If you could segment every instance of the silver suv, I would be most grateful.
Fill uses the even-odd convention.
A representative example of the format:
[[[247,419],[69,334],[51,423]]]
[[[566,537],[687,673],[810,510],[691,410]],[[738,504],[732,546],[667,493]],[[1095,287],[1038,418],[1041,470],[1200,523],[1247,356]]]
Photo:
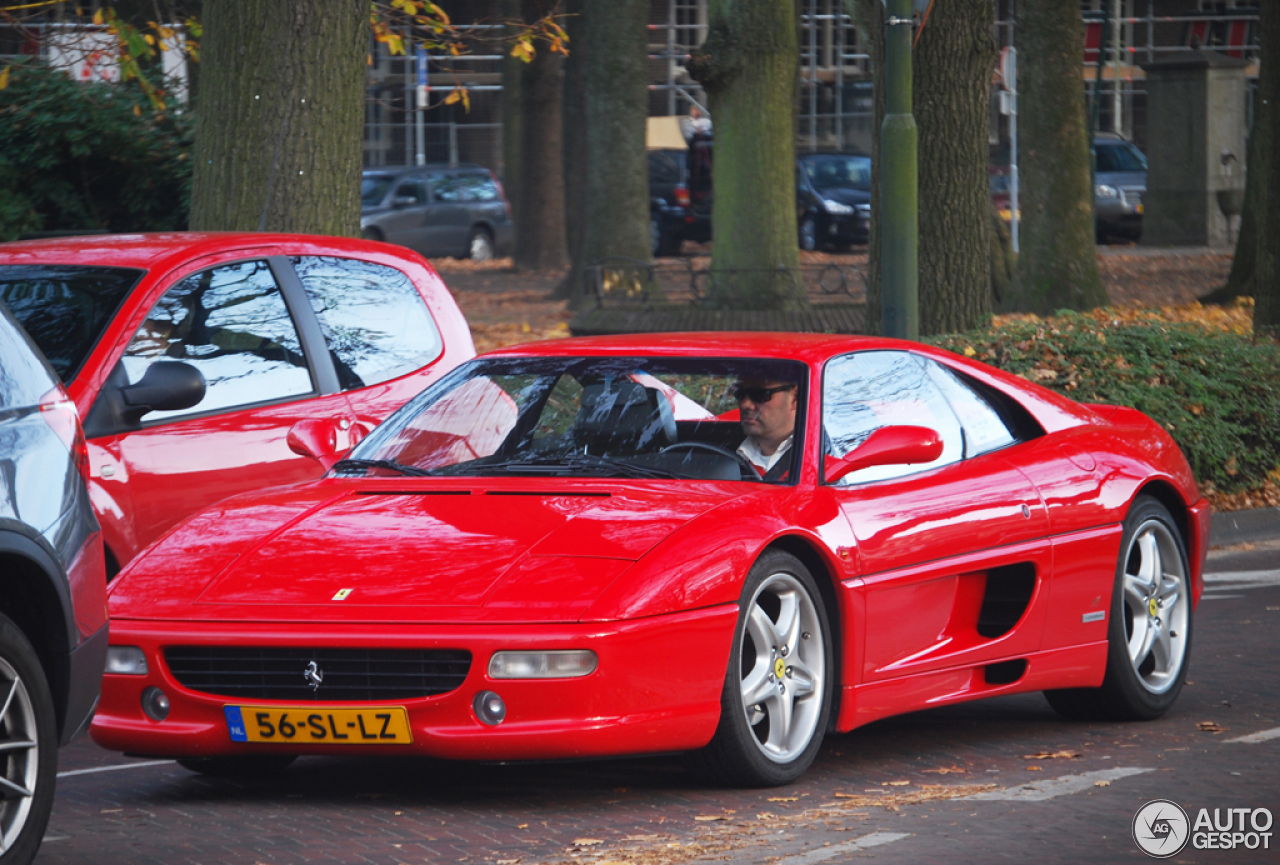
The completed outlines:
[[[1112,237],[1136,241],[1141,238],[1143,213],[1143,196],[1146,190],[1147,170],[1147,159],[1133,144],[1117,136],[1096,137],[1094,141],[1096,157],[1095,184],[1095,214],[1097,238],[1102,242]]]
[[[515,236],[510,205],[496,176],[487,169],[472,165],[426,165],[411,168],[366,170],[362,182],[362,235],[367,239],[384,241],[408,247],[427,257],[449,256],[485,260],[507,254]]]

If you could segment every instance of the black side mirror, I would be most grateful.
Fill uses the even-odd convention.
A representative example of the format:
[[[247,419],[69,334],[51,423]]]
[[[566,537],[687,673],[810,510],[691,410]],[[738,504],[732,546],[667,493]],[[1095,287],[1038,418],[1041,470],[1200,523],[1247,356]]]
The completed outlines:
[[[126,407],[125,414],[139,418],[150,411],[169,411],[189,408],[196,405],[204,398],[207,386],[204,376],[195,366],[179,361],[157,361],[148,368],[139,382],[120,388],[120,394]]]

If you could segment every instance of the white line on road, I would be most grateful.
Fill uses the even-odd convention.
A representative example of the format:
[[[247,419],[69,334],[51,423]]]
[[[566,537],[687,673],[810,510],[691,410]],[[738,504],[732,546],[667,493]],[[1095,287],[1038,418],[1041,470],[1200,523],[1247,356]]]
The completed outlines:
[[[1251,583],[1263,585],[1280,585],[1280,570],[1259,570],[1257,571],[1235,571],[1206,573],[1204,578],[1207,583]]]
[[[1274,728],[1230,739],[1224,741],[1224,743],[1240,743],[1255,744],[1273,739],[1280,738],[1280,728]]]
[[[887,844],[908,837],[910,833],[877,832],[829,847],[818,848],[804,853],[786,857],[774,861],[774,865],[814,865],[843,854],[867,849]]]
[[[161,765],[172,765],[176,761],[170,760],[159,760],[125,764],[119,764],[86,769],[72,770],[58,773],[56,777],[60,778],[90,774],[139,768]]]
[[[1062,777],[968,796],[964,800],[977,801],[1044,801],[1059,796],[1077,793],[1092,788],[1100,781],[1111,781],[1130,776],[1155,771],[1151,768],[1125,767]]]

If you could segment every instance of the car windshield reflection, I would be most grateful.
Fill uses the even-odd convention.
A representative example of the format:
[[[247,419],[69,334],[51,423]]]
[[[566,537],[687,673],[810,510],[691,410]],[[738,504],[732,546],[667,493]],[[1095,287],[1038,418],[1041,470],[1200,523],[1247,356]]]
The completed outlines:
[[[753,467],[739,410],[758,412],[750,395],[803,405],[805,366],[791,360],[543,357],[477,360],[460,368],[405,406],[334,467],[332,475],[383,477],[391,475],[607,477],[664,480],[714,480],[786,483],[800,448],[798,438],[777,450],[776,471]]]

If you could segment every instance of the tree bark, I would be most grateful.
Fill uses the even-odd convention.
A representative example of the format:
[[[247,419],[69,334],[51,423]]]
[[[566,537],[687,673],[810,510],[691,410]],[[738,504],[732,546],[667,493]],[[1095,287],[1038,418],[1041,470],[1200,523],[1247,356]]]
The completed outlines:
[[[523,71],[520,87],[520,167],[518,178],[520,188],[514,263],[518,269],[539,270],[562,269],[568,264],[566,244],[562,145],[563,57],[542,47]],[[540,20],[545,13],[539,0],[523,0],[522,11],[525,24]]]
[[[365,104],[365,74],[369,35],[368,4],[349,0],[205,0],[201,98],[194,151],[191,224],[193,230],[264,230],[357,236],[360,214],[361,145]]]
[[[793,0],[709,0],[709,35],[696,54],[689,72],[705,87],[714,126],[712,283],[707,294],[712,304],[725,308],[784,309],[803,307],[808,302],[800,276],[795,212],[794,85],[798,58]]]
[[[510,54],[504,45],[503,58],[501,62],[502,88],[500,107],[502,119],[502,167],[501,176],[507,200],[511,208],[512,221],[518,228],[523,222],[521,207],[521,136],[522,106],[521,95],[525,64],[523,60]],[[502,16],[509,21],[521,20],[521,0],[502,0]],[[517,26],[507,26],[506,31],[509,38],[513,37],[517,30]]]
[[[919,302],[921,335],[964,331],[979,326],[991,311],[994,280],[995,236],[987,165],[991,75],[996,63],[996,47],[992,32],[995,16],[994,0],[959,0],[935,5],[913,49],[913,112],[918,128],[919,234]],[[879,130],[885,115],[884,81],[878,71],[884,69],[884,13],[880,0],[859,0],[858,17],[872,44],[873,65],[877,72],[874,92],[875,128]],[[872,228],[869,246],[867,333],[879,332],[881,308],[879,271],[881,230],[876,216],[880,211],[879,171],[873,173]],[[877,131],[873,146],[873,164],[880,164],[880,137]]]
[[[1060,308],[1086,310],[1109,303],[1097,267],[1088,134],[1080,70],[1084,47],[1084,28],[1079,4],[1052,0],[1022,0],[1017,32],[1020,74],[1019,95],[1021,143],[1021,249],[1009,309],[1048,315]]]
[[[1266,164],[1269,160],[1270,133],[1269,122],[1270,113],[1259,97],[1255,103],[1255,110],[1247,151],[1247,174],[1245,195],[1231,268],[1226,283],[1220,288],[1200,299],[1200,303],[1227,304],[1239,297],[1254,295],[1256,271],[1258,236],[1258,221],[1267,196],[1266,181],[1267,175]]]
[[[570,308],[582,307],[589,299],[583,292],[583,268],[603,259],[615,257],[633,259],[646,265],[650,262],[648,172],[645,138],[648,109],[647,30],[649,3],[645,0],[580,0],[575,4],[581,15],[579,30],[570,29],[570,56],[582,65],[568,69],[565,124],[574,124],[573,130],[566,130],[565,177],[574,179],[565,198],[575,209],[567,221],[573,228],[572,265],[559,293],[568,295]],[[579,143],[580,133],[581,163],[573,163]],[[581,85],[581,101],[575,104],[575,90]]]
[[[1276,151],[1276,106],[1280,96],[1280,10],[1274,2],[1266,2],[1259,5],[1261,54],[1254,134],[1261,132],[1265,137],[1258,142],[1257,152],[1262,156],[1260,177],[1254,178],[1252,166],[1249,185],[1267,191],[1260,196],[1257,209],[1257,225],[1254,330],[1255,334],[1280,338],[1280,196],[1273,187],[1276,168],[1280,163],[1280,155]]]

